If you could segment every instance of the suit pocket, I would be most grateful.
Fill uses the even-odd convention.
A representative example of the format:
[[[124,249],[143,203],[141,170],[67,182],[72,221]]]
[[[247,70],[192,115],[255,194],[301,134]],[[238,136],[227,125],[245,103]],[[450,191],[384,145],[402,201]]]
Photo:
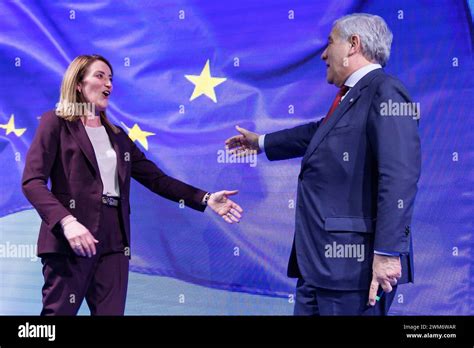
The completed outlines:
[[[374,219],[367,217],[328,217],[325,221],[325,230],[329,232],[350,232],[373,233],[374,231]]]

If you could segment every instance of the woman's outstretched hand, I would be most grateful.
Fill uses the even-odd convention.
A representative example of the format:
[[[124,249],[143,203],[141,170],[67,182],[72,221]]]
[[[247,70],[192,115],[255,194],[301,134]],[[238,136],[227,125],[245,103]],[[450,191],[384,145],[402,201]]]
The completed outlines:
[[[223,218],[226,222],[231,224],[235,222],[239,222],[241,218],[241,213],[243,213],[243,209],[237,204],[227,197],[237,194],[239,190],[230,191],[224,190],[218,192],[212,193],[209,199],[207,204],[212,210]]]

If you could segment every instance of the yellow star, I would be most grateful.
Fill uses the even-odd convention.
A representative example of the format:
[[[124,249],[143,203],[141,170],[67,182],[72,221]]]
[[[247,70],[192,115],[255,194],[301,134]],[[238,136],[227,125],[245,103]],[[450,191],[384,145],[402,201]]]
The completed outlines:
[[[228,79],[224,78],[217,78],[211,76],[210,71],[209,60],[207,60],[206,64],[202,71],[200,75],[185,75],[186,78],[195,85],[195,87],[192,95],[190,98],[190,102],[203,94],[208,97],[216,103],[217,103],[216,95],[214,89],[214,88]]]
[[[7,124],[0,124],[0,128],[5,129],[6,129],[6,135],[10,134],[12,131],[18,137],[20,137],[26,130],[26,128],[23,128],[15,129],[14,120],[14,114],[12,114]]]
[[[128,133],[129,138],[133,141],[135,142],[137,140],[147,151],[148,149],[148,144],[147,137],[151,135],[155,135],[155,133],[153,133],[141,130],[139,126],[135,123],[133,127],[131,129],[129,128],[122,122],[122,124],[126,129]]]

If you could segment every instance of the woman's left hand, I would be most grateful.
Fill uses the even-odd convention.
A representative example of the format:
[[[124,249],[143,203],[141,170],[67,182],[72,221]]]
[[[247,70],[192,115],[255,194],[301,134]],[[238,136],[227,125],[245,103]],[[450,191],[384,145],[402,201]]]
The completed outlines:
[[[243,210],[240,206],[227,197],[238,193],[238,190],[230,191],[223,190],[218,192],[212,193],[207,203],[210,208],[224,219],[228,223],[232,224],[234,222],[238,223],[241,217]]]

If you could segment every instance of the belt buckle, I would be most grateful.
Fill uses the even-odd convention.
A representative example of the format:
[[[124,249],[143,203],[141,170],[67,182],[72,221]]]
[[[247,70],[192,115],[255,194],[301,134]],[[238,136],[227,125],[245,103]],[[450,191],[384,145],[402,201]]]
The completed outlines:
[[[107,205],[110,206],[117,207],[118,205],[118,200],[113,197],[106,196],[102,196],[102,202]]]

